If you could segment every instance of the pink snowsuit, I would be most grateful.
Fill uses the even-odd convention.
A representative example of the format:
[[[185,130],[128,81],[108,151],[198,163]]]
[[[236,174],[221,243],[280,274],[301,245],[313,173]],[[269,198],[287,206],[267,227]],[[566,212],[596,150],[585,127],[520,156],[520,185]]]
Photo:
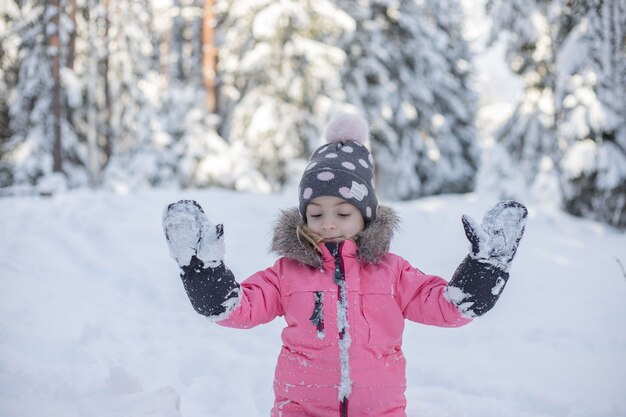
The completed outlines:
[[[292,258],[282,257],[271,267],[254,274],[241,283],[241,302],[220,325],[237,328],[250,328],[283,315],[287,325],[282,332],[282,347],[277,364],[274,383],[275,401],[271,417],[309,416],[324,417],[340,417],[341,391],[347,398],[347,414],[352,417],[405,417],[405,360],[401,348],[405,319],[421,323],[443,327],[458,327],[470,322],[442,295],[447,282],[441,278],[424,274],[399,256],[387,252],[389,242],[383,242],[384,252],[365,260],[359,253],[360,247],[354,240],[343,241],[340,253],[347,297],[345,307],[340,302],[340,288],[334,279],[336,263],[328,249],[322,243],[320,263],[314,267]],[[366,229],[370,238],[393,235],[384,228],[395,227],[395,214],[382,209],[379,225]],[[338,311],[346,307],[347,325],[342,337],[340,329],[345,323],[338,319]],[[317,307],[323,319],[323,328],[311,321]],[[297,211],[282,217],[291,217],[293,224]],[[296,253],[289,248],[282,253]]]

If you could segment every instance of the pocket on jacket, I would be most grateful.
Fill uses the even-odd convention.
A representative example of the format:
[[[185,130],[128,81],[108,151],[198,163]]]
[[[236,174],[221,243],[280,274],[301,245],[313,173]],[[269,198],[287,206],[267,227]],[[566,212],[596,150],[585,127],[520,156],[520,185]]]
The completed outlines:
[[[386,282],[370,282],[365,285],[361,285],[360,296],[361,312],[365,321],[365,331],[357,332],[357,343],[375,347],[382,347],[394,349],[401,345],[402,336],[404,325],[404,318],[395,298],[391,284]]]
[[[336,292],[333,287],[313,282],[305,284],[300,283],[291,288],[287,287],[283,289],[284,316],[288,326],[283,331],[283,340],[286,345],[295,348],[314,349],[331,345],[333,336],[336,336],[337,331],[334,317],[336,313]]]

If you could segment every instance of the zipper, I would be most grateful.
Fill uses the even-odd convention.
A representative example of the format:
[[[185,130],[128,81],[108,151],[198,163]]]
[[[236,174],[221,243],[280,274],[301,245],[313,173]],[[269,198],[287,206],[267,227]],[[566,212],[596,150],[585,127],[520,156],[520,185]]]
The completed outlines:
[[[335,244],[337,243],[329,244],[333,246],[327,246],[330,250],[333,257],[335,265],[333,278],[335,283],[338,287],[339,299],[341,303],[347,303],[347,295],[345,292],[345,280],[343,264],[340,251],[342,246],[343,242],[339,242],[341,243]],[[343,339],[345,332],[345,326],[339,332],[340,339]]]
[[[326,245],[334,259],[334,274],[333,276],[334,282],[338,287],[338,327],[340,326],[339,319],[339,305],[345,306],[344,318],[345,323],[339,331],[340,345],[340,353],[341,351],[341,344],[346,337],[347,321],[347,291],[344,272],[343,262],[341,256],[341,249],[343,242],[337,243],[327,243]],[[349,392],[342,397],[341,397],[339,405],[339,413],[340,417],[348,417],[348,400]],[[342,365],[342,382],[340,385],[342,388],[344,375],[343,363]],[[347,389],[351,390],[351,382],[349,380],[349,388]],[[346,342],[349,346],[350,340]]]
[[[348,400],[349,399],[345,398],[340,402],[340,417],[348,417]]]
[[[338,244],[334,243],[326,244],[331,253],[334,259],[335,268],[334,269],[334,274],[333,278],[335,284],[339,285],[340,282],[345,280],[343,272],[343,266],[341,258],[340,250],[343,242]]]

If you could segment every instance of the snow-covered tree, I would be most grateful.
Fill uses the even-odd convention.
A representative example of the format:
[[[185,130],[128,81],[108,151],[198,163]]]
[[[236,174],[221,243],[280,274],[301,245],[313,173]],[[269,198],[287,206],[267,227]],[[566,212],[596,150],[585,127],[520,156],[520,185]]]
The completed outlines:
[[[216,130],[219,120],[207,105],[207,90],[204,84],[205,68],[204,57],[213,50],[215,46],[206,44],[208,37],[203,31],[214,29],[205,27],[216,23],[206,21],[212,14],[213,10],[208,12],[204,9],[212,6],[210,1],[200,0],[175,0],[166,12],[167,22],[161,22],[161,26],[169,28],[163,37],[168,53],[163,59],[167,83],[159,108],[159,118],[163,131],[163,158],[167,158],[172,182],[183,187],[219,186],[241,190],[255,189],[268,191],[267,181],[250,165],[250,157],[245,150],[236,150],[217,134]]]
[[[581,2],[575,0],[509,1],[489,0],[487,6],[494,20],[493,37],[508,33],[507,58],[512,70],[523,77],[525,89],[513,115],[498,132],[499,143],[506,149],[507,157],[500,164],[501,170],[513,178],[519,168],[529,187],[537,188],[537,184],[558,183],[554,197],[568,212],[597,219],[621,227],[626,227],[626,146],[624,128],[626,124],[624,95],[625,83],[624,2],[620,0]]]
[[[110,25],[108,29],[108,83],[111,99],[110,133],[113,147],[110,161],[105,169],[105,178],[107,183],[114,187],[134,187],[147,186],[165,183],[173,179],[174,161],[169,160],[166,149],[170,142],[169,136],[158,125],[156,111],[161,85],[161,81],[154,67],[154,53],[152,41],[153,24],[151,2],[147,0],[129,2],[124,0],[110,0],[107,12]]]
[[[558,19],[558,11],[551,7],[550,1],[536,0],[529,1],[523,0],[488,0],[487,11],[492,18],[491,44],[504,35],[506,39],[506,59],[511,71],[522,78],[524,86],[521,98],[511,117],[495,134],[500,146],[504,147],[506,157],[500,161],[501,174],[499,178],[501,191],[511,198],[518,192],[517,188],[511,187],[511,182],[516,182],[520,172],[527,186],[531,185],[543,167],[553,167],[553,164],[541,164],[544,157],[552,161],[558,159],[558,148],[556,139],[554,90],[555,76],[554,69],[555,47],[557,28],[554,21]]]
[[[339,72],[346,55],[334,45],[346,30],[353,28],[353,21],[329,0],[286,0],[278,2],[270,0],[218,2],[219,26],[220,33],[218,69],[220,80],[218,112],[222,119],[220,134],[232,145],[248,149],[254,160],[254,165],[267,179],[274,189],[280,188],[289,178],[289,163],[295,158],[306,156],[316,146],[332,104],[343,101]]]
[[[196,71],[191,73],[192,68],[201,67],[201,57],[197,55],[192,57],[189,53],[191,44],[187,33],[190,22],[187,14],[202,15],[195,9],[202,6],[184,4],[179,0],[173,0],[172,7],[168,8],[169,24],[169,30],[166,35],[167,55],[164,59],[165,63],[167,84],[162,100],[160,112],[165,131],[171,136],[173,142],[179,141],[184,135],[188,126],[186,116],[194,107],[201,108],[203,104],[203,95],[200,72]],[[200,36],[199,32],[195,34],[196,36]]]
[[[574,214],[597,219],[622,228],[626,228],[626,44],[624,40],[626,35],[626,2],[617,0],[595,1],[559,53],[557,60],[559,71],[557,95],[557,103],[559,110],[559,131],[561,140],[567,144],[560,166],[564,208]]]
[[[45,1],[18,3],[12,2],[5,5],[4,12],[11,14],[11,22],[6,28],[7,46],[14,43],[18,69],[16,83],[7,91],[10,102],[9,112],[11,137],[2,142],[3,167],[10,169],[11,175],[2,177],[5,185],[18,184],[35,184],[54,174],[65,178],[69,186],[84,185],[87,178],[84,169],[84,153],[75,129],[68,119],[67,103],[72,101],[68,85],[72,78],[72,69],[67,67],[69,42],[73,39],[73,21],[68,13],[67,1]]]
[[[17,80],[18,69],[19,70],[17,53],[19,44],[19,37],[15,34],[10,34],[11,23],[19,18],[20,14],[18,4],[13,1],[0,2],[0,186],[6,185],[12,183],[12,167],[8,160],[8,156],[3,153],[8,151],[6,144],[10,137],[13,135],[10,127],[9,100],[9,95],[14,91]]]
[[[357,25],[352,37],[344,39],[343,45],[348,57],[342,76],[348,102],[363,110],[371,125],[373,140],[373,153],[377,163],[377,179],[381,194],[389,198],[404,199],[446,192],[465,192],[473,188],[479,155],[473,123],[477,103],[475,93],[470,89],[471,61],[468,46],[462,35],[463,18],[460,5],[454,0],[433,2],[366,0],[357,2],[343,1],[339,3],[355,18]]]
[[[81,51],[85,59],[82,76],[84,83],[84,105],[77,112],[82,124],[88,148],[88,168],[91,184],[95,186],[102,184],[102,172],[112,154],[112,141],[110,125],[111,107],[111,95],[108,82],[108,50],[107,45],[109,25],[106,5],[98,0],[88,0],[88,6],[86,11],[87,21],[80,27],[83,41]]]

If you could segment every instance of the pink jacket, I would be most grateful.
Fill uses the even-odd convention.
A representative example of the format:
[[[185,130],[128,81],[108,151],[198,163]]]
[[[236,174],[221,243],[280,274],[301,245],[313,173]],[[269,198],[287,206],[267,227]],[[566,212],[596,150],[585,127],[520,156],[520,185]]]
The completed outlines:
[[[273,248],[284,255],[273,266],[254,274],[241,283],[242,296],[239,304],[226,319],[218,323],[224,327],[249,328],[283,316],[287,324],[282,333],[282,347],[277,364],[274,383],[275,401],[271,416],[339,416],[340,390],[347,391],[347,414],[354,417],[405,417],[405,361],[401,348],[405,319],[421,323],[443,327],[458,327],[470,322],[442,295],[447,282],[441,278],[424,274],[402,258],[388,252],[388,241],[381,244],[380,239],[391,238],[397,219],[391,209],[380,207],[377,222],[366,229],[367,235],[343,243],[341,253],[347,296],[347,335],[341,338],[337,316],[339,305],[339,288],[334,279],[335,260],[325,245],[320,245],[322,256],[317,255],[319,263],[302,261],[311,254],[298,255],[302,245],[280,231],[292,229],[290,225],[297,222],[297,212],[284,212],[282,220],[288,224],[277,229]],[[323,317],[323,330],[312,322],[316,306]],[[349,354],[342,360],[341,342]],[[375,240],[376,247],[366,243],[370,238]]]

